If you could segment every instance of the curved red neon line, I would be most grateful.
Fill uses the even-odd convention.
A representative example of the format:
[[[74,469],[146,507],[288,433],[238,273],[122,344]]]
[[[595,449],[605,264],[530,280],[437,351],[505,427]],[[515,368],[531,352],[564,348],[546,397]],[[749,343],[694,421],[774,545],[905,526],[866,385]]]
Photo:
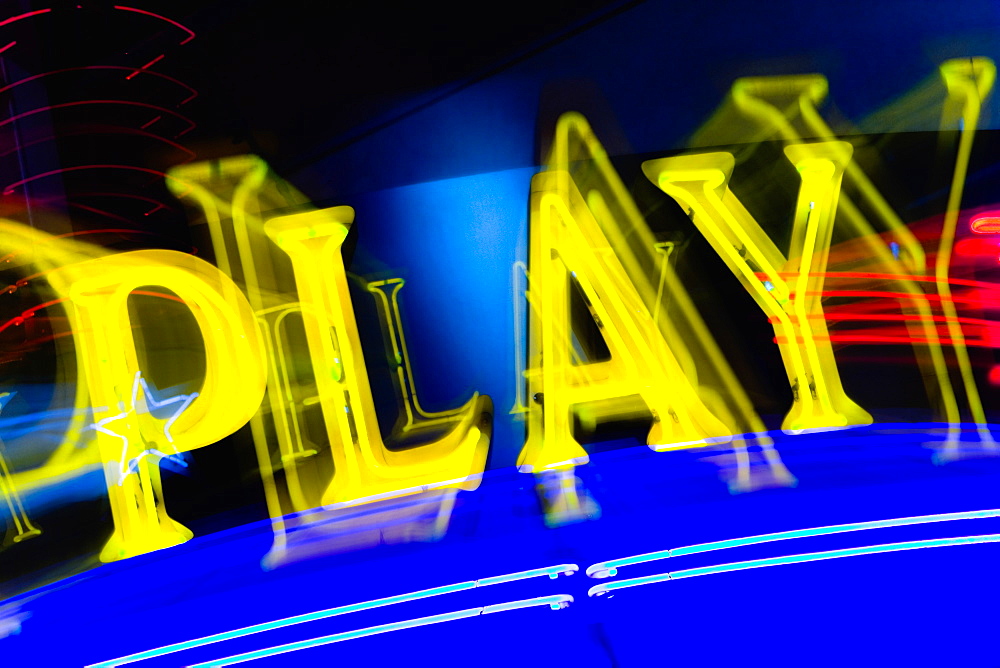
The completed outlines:
[[[53,236],[52,238],[62,238],[91,235],[92,234],[122,234],[145,235],[155,237],[163,237],[160,234],[139,229],[119,228],[104,228],[100,229],[75,231]],[[13,293],[17,287],[21,287],[29,281],[45,274],[53,269],[49,269],[28,276],[19,280],[15,285],[6,287],[0,294]],[[16,251],[0,257],[0,262],[8,262],[23,251]]]
[[[66,299],[59,299],[50,301],[22,312],[20,316],[15,317],[0,325],[0,332],[2,332],[11,326],[23,324],[24,321],[34,316],[37,311],[62,302]]]
[[[2,47],[0,47],[0,53],[2,53],[6,51],[16,45],[17,41],[12,41],[6,45]]]
[[[918,337],[882,335],[856,335],[840,334],[815,339],[841,343],[870,343],[901,344],[910,345],[915,343],[920,344],[927,344],[934,343],[948,345],[956,345],[958,341],[945,337],[937,339]],[[972,339],[964,339],[961,344],[971,347],[979,347],[994,348],[999,346],[989,341]],[[787,343],[787,337],[775,337],[771,340],[776,343]]]
[[[149,197],[126,193],[102,192],[87,192],[83,193],[77,193],[74,197],[118,197],[138,200],[147,202],[156,206],[143,214],[145,217],[160,209],[174,210],[173,208],[155,199]]]
[[[827,278],[861,278],[879,280],[910,280],[916,282],[936,282],[935,277],[922,275],[898,274],[867,272],[825,272],[813,274]],[[989,289],[1000,289],[1000,283],[993,283],[954,278],[949,278],[949,284]],[[799,274],[795,272],[777,272],[781,278],[797,278]],[[767,274],[760,272],[755,272],[755,276],[762,280],[766,280]]]
[[[93,207],[75,202],[67,202],[68,206],[91,212],[101,216],[123,222],[127,224],[132,222],[130,220],[122,216]]]
[[[27,82],[48,76],[67,72],[98,69],[132,71],[134,68],[122,66],[102,65],[96,65],[92,66],[88,66],[58,69],[24,78],[0,88],[0,93],[4,92],[14,87]],[[177,105],[180,106],[197,97],[198,93],[197,91],[183,82],[160,72],[144,70],[143,73],[165,79],[186,89],[192,93],[190,96]]]
[[[33,16],[42,14],[47,13],[52,11],[52,9],[43,9],[29,12],[6,19],[0,22],[0,27]]]
[[[67,301],[64,297],[56,300],[49,301],[22,312],[20,316],[17,316],[0,325],[0,333],[12,326],[18,326],[22,324],[27,320],[35,316],[39,310]],[[186,303],[180,298],[174,295],[142,290],[134,290],[129,294],[157,297],[168,299],[184,304]],[[71,332],[68,332],[59,334],[63,336],[71,334]]]
[[[196,154],[185,146],[157,134],[138,129],[121,126],[113,126],[90,131],[80,130],[61,133],[57,136],[53,135],[23,143],[8,150],[0,153],[0,157],[5,157],[21,149],[26,147],[72,136],[107,134],[135,134],[161,141],[189,155],[188,161],[195,158]]]
[[[154,17],[167,22],[183,30],[190,35],[180,43],[182,45],[194,39],[196,35],[193,31],[178,22],[155,13],[145,10],[123,6],[114,6],[115,9],[134,12]]]
[[[875,291],[859,290],[825,290],[821,293],[806,292],[810,296],[837,297],[864,297],[868,298],[879,297],[907,300],[914,300],[918,299],[932,301],[943,301],[942,297],[937,295],[925,294],[916,295],[904,292]],[[969,303],[978,305],[982,304],[982,298],[960,298],[952,295],[951,301],[956,302]]]
[[[828,322],[835,321],[864,321],[868,322],[917,321],[924,321],[929,318],[932,322],[948,323],[952,320],[945,316],[922,316],[918,314],[878,314],[872,315],[861,313],[828,313],[826,314],[810,314],[806,318],[816,320],[822,319]],[[1000,322],[982,319],[963,317],[956,317],[953,321],[964,324],[1000,328]],[[769,316],[768,323],[778,322],[775,318]]]
[[[96,164],[94,165],[87,165],[61,168],[23,179],[8,186],[3,190],[3,195],[8,195],[13,193],[16,188],[29,182],[64,172],[76,171],[88,169],[117,169],[139,171],[159,176],[165,178],[177,181],[187,186],[186,183],[175,178],[166,173],[160,171],[142,167],[123,165]],[[177,195],[178,198],[185,196],[190,188],[189,187],[181,194]]]
[[[151,109],[169,114],[178,118],[187,123],[190,126],[176,136],[183,134],[196,127],[196,124],[186,117],[174,111],[154,105],[140,102],[120,100],[84,100],[44,106],[7,118],[0,122],[0,127],[6,125],[22,118],[49,110],[85,105],[96,104],[115,104],[141,107]]]

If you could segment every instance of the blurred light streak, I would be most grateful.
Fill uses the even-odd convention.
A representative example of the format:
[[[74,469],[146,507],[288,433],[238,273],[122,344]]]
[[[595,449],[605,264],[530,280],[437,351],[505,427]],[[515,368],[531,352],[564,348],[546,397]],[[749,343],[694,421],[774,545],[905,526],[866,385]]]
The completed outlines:
[[[797,563],[806,563],[839,558],[941,547],[996,543],[1000,543],[1000,534],[983,535],[911,541],[784,556],[687,569],[649,576],[606,583],[592,587],[588,592],[588,596],[601,596],[613,591],[626,588],[685,578]]]
[[[16,45],[17,41],[11,41],[11,42],[2,47],[0,47],[0,53],[2,53],[6,51],[12,47]]]
[[[555,579],[561,574],[571,575],[578,570],[577,564],[563,564],[555,566],[535,569],[463,582],[316,611],[241,628],[169,645],[90,665],[85,668],[108,668],[166,655],[227,640],[303,623],[376,608],[468,590],[543,576]]]
[[[924,524],[949,521],[980,519],[1000,517],[1000,509],[960,512],[909,517],[844,524],[778,532],[747,537],[729,539],[675,548],[596,563],[587,568],[586,573],[589,577],[601,579],[616,576],[618,568],[674,557],[745,546],[813,536],[838,534],[857,531]]]
[[[36,10],[11,17],[0,22],[0,27],[10,24],[14,22],[53,11],[50,7],[46,9]]]
[[[165,57],[165,54],[161,54],[150,61],[144,65],[134,71],[130,74],[126,76],[126,80],[130,80],[137,75],[142,72],[146,70],[151,66]]]
[[[14,483],[9,466],[5,457],[3,440],[0,440],[0,493],[7,505],[10,518],[13,523],[16,534],[12,540],[16,543],[40,534],[40,530],[33,525],[26,511],[20,495]],[[4,408],[15,393],[3,391],[0,395],[0,412]],[[1,639],[4,634],[0,634]]]
[[[150,11],[126,6],[113,6],[116,9],[133,12],[153,17],[171,24],[186,32],[189,36],[179,43],[182,45],[192,40],[197,36],[194,32],[182,24],[176,21]]]
[[[187,161],[195,158],[195,153],[186,147],[165,137],[149,132],[142,131],[154,121],[151,121],[137,129],[124,126],[104,127],[97,129],[90,129],[60,132],[58,136],[52,135],[25,142],[0,153],[1,158],[12,154],[27,147],[73,136],[85,136],[118,134],[137,135],[167,144],[173,148],[188,154]],[[158,115],[157,119],[162,118]]]
[[[196,127],[195,123],[185,116],[175,111],[153,104],[135,101],[108,99],[93,99],[91,100],[83,100],[47,105],[7,117],[0,121],[0,127],[10,124],[27,117],[48,111],[73,107],[89,105],[120,105],[145,108],[168,114],[186,123],[188,127],[182,132],[178,136]]]
[[[947,205],[934,265],[937,291],[942,298],[941,302],[944,313],[948,318],[948,329],[970,412],[977,423],[982,424],[981,438],[985,448],[996,449],[989,430],[985,427],[986,418],[967,350],[963,344],[964,334],[958,321],[949,281],[949,274],[952,252],[971,152],[983,102],[993,87],[996,75],[996,67],[990,59],[952,59],[941,65],[940,72],[948,91],[947,106],[960,106],[959,143]],[[958,441],[950,441],[940,454],[945,459],[959,456]]]
[[[567,607],[574,599],[569,595],[553,595],[469,609],[360,629],[277,646],[197,664],[193,664],[190,668],[204,668],[228,666],[253,660],[378,634],[483,615],[542,606],[547,606],[556,610]]]
[[[0,93],[5,92],[15,87],[25,83],[56,74],[89,70],[103,70],[134,71],[133,67],[110,65],[90,65],[85,66],[57,69],[25,77],[4,86],[0,88]],[[179,107],[193,99],[198,95],[197,91],[190,86],[179,80],[168,75],[154,71],[143,70],[143,72],[152,76],[163,79],[182,87],[192,94],[183,100],[176,105]]]
[[[143,167],[128,165],[104,164],[96,164],[92,165],[86,165],[66,167],[31,176],[11,184],[6,187],[3,191],[2,195],[10,195],[19,187],[27,183],[40,179],[67,172],[92,169],[108,169],[129,170],[161,176],[169,180],[172,178],[169,174],[156,170]],[[179,198],[183,197],[187,193],[179,193],[175,195]]]

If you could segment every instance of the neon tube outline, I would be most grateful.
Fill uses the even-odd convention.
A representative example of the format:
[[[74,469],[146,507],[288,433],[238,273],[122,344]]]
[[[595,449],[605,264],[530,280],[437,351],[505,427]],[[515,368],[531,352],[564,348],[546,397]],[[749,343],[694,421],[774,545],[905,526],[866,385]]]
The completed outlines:
[[[192,665],[188,668],[219,668],[267,657],[377,634],[482,615],[547,605],[556,610],[566,607],[575,599],[569,595],[552,595],[468,609],[370,627],[306,640],[263,649]]]
[[[589,577],[599,579],[616,575],[618,568],[667,558],[745,546],[820,535],[831,535],[865,530],[971,519],[983,519],[1000,517],[1000,509],[985,510],[927,515],[834,525],[771,533],[739,538],[728,539],[680,547],[596,563],[587,568],[586,573]]]
[[[323,619],[359,611],[372,609],[471,589],[547,575],[551,579],[557,579],[560,573],[570,576],[580,568],[575,564],[558,565],[436,587],[398,595],[311,612],[231,630],[176,643],[89,665],[84,668],[109,668],[147,659],[154,658],[223,641],[316,620]]]
[[[686,569],[649,576],[606,583],[594,586],[588,592],[588,596],[602,596],[616,590],[626,588],[685,578],[795,563],[803,563],[870,554],[878,554],[909,550],[963,545],[1000,543],[1000,534],[982,535],[933,539],[884,544],[759,559]]]

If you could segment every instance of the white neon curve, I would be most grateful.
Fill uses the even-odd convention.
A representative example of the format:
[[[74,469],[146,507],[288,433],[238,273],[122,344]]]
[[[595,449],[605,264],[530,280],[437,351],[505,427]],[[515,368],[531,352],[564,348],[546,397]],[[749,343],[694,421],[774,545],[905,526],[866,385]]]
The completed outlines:
[[[561,564],[553,566],[458,583],[352,604],[297,615],[176,643],[89,665],[84,668],[109,668],[170,654],[223,641],[307,622],[380,607],[466,590],[543,576],[555,579],[561,574],[571,575],[580,569],[576,564]]]
[[[548,605],[555,610],[567,607],[574,599],[569,595],[552,595],[548,596],[462,610],[370,627],[267,648],[197,664],[193,664],[188,668],[220,668],[254,660],[373,635],[482,615]]]
[[[1000,509],[983,510],[908,517],[810,528],[716,541],[675,548],[596,563],[588,567],[586,572],[588,576],[598,579],[617,575],[617,568],[664,559],[674,556],[680,556],[749,545],[821,535],[827,535],[882,528],[971,519],[982,519],[1000,517]]]

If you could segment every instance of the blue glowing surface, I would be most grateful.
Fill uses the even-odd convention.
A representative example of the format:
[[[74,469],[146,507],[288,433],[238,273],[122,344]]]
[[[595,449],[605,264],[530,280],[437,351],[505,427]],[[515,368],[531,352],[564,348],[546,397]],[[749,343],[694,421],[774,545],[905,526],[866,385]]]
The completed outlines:
[[[669,561],[630,565],[614,579],[590,579],[582,571],[597,562],[710,541],[845,523],[997,508],[1000,458],[978,457],[936,466],[931,458],[943,435],[931,424],[918,429],[885,427],[777,438],[778,451],[799,481],[797,486],[732,495],[718,477],[723,449],[654,453],[642,446],[597,454],[577,473],[601,508],[601,518],[546,530],[532,490],[533,478],[505,469],[489,473],[478,491],[461,493],[448,533],[438,542],[387,546],[313,559],[266,571],[259,564],[271,546],[269,524],[259,523],[194,539],[183,546],[98,568],[2,604],[8,630],[19,622],[21,633],[0,640],[0,654],[13,665],[82,665],[291,616],[549,566],[578,564],[574,575],[538,576],[445,590],[439,594],[300,623],[136,663],[142,666],[189,665],[290,643],[527,599],[569,595],[576,600],[565,609],[551,611],[547,605],[458,617],[256,660],[248,665],[317,665],[335,661],[364,660],[375,665],[425,665],[442,660],[498,665],[562,662],[577,666],[644,666],[682,660],[702,665],[989,665],[995,656],[991,611],[1000,589],[992,575],[1000,545],[968,545],[861,556],[695,577],[620,590],[612,597],[588,598],[587,590],[597,584],[708,565],[879,544],[1000,533],[1000,518],[989,517],[814,536],[671,557]]]

